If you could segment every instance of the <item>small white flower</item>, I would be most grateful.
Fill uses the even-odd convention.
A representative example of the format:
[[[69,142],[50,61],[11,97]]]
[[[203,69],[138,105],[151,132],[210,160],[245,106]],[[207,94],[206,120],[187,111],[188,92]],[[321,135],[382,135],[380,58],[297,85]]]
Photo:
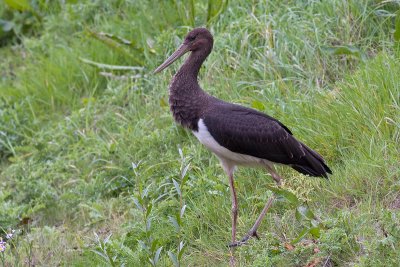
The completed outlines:
[[[13,236],[15,232],[15,230],[11,230],[11,232],[9,233],[7,233],[6,237],[7,239],[11,239]]]

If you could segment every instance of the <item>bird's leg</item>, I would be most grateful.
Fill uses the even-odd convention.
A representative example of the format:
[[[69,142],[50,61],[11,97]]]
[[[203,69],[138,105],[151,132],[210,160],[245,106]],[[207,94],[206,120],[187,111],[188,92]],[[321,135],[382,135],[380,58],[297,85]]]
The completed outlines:
[[[282,179],[279,175],[278,175],[273,165],[271,163],[271,165],[269,164],[265,164],[266,168],[271,175],[273,179],[274,179],[278,186],[280,186],[282,182],[281,183]]]
[[[238,212],[237,197],[235,188],[234,183],[233,175],[233,171],[228,172],[229,179],[229,183],[231,192],[232,210],[232,242],[229,246],[231,248],[230,253],[231,254],[230,259],[230,266],[232,267],[236,266],[236,259],[235,259],[233,246],[231,244],[235,244],[236,242],[236,229]]]
[[[270,207],[272,206],[273,202],[276,198],[275,196],[272,196],[267,202],[259,216],[254,224],[247,234],[239,241],[237,242],[232,242],[234,243],[230,244],[230,247],[235,247],[240,246],[246,244],[248,240],[252,237],[257,237],[255,238],[259,239],[259,237],[257,233],[257,230],[263,218],[266,214]]]
[[[237,197],[235,188],[234,183],[234,179],[233,175],[235,167],[233,163],[226,159],[222,157],[219,157],[222,166],[229,179],[229,184],[231,193],[232,211],[232,244],[236,243],[236,229],[238,212],[238,208]],[[230,266],[232,267],[236,266],[236,260],[234,254],[234,247],[230,245],[229,244],[230,250]]]
[[[245,244],[251,237],[255,237],[258,239],[260,239],[257,233],[257,230],[262,220],[273,203],[276,198],[275,196],[272,196],[267,202],[259,216],[254,224],[247,234],[238,242],[235,243],[235,246],[239,246]]]
[[[238,242],[234,242],[229,246],[231,247],[242,246],[240,245],[246,244],[246,243],[251,237],[255,237],[259,240],[259,237],[257,233],[257,230],[262,220],[272,205],[274,201],[276,198],[276,196],[272,196],[267,202],[264,207],[262,211],[254,224],[247,234],[239,241]],[[279,187],[280,187],[282,178],[277,174],[273,166],[274,165],[266,165],[267,170],[268,170]]]
[[[234,185],[233,172],[231,172],[228,174],[229,178],[229,183],[231,192],[232,210],[232,243],[236,242],[236,229],[238,212],[237,197],[235,187]]]

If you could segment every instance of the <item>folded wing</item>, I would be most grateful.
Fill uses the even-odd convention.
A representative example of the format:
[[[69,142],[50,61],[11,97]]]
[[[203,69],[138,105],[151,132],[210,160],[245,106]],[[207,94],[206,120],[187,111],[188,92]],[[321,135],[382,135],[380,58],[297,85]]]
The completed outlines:
[[[272,162],[289,165],[301,173],[313,176],[327,177],[327,173],[331,173],[331,171],[319,154],[294,138],[289,129],[277,120],[267,115],[252,109],[228,103],[221,102],[204,115],[203,120],[210,133],[217,142],[222,146],[234,152],[265,159]]]

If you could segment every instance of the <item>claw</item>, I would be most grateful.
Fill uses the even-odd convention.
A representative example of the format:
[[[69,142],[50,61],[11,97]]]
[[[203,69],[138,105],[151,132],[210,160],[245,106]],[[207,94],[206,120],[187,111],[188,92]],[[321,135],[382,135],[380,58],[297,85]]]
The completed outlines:
[[[248,244],[247,243],[247,239],[246,241],[242,241],[244,240],[243,238],[241,241],[237,241],[229,244],[228,247],[231,248],[238,247],[244,245]]]
[[[254,232],[246,234],[240,241],[237,241],[229,244],[228,247],[231,248],[240,246],[245,245],[246,245],[248,240],[252,237],[254,237],[260,240],[260,238],[255,230]]]
[[[256,237],[258,241],[259,239],[260,241],[260,238],[257,233],[256,230],[253,234],[252,232],[252,237]]]
[[[247,234],[246,236],[242,238],[241,242],[243,243],[247,243],[247,242],[250,238],[251,236]]]

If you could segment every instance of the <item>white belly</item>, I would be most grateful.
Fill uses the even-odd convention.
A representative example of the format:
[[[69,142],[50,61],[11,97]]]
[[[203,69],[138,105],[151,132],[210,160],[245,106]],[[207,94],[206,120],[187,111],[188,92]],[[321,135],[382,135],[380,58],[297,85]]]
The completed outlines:
[[[208,130],[202,119],[200,119],[198,123],[198,131],[193,131],[193,133],[201,143],[218,156],[221,161],[229,161],[233,165],[249,165],[253,166],[262,165],[268,165],[273,164],[267,160],[247,155],[239,153],[234,152],[220,145],[212,136]]]

